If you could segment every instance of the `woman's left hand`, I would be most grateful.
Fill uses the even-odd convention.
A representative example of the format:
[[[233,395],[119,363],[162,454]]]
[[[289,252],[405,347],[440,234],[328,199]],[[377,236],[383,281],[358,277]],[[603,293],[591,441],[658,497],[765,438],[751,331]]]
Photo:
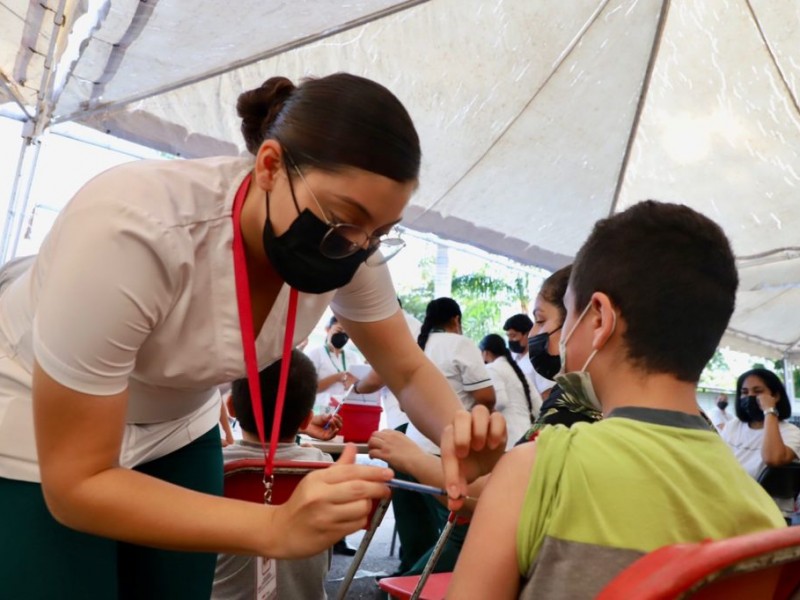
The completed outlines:
[[[324,441],[329,441],[338,434],[343,424],[342,417],[338,414],[331,417],[328,415],[315,415],[307,427],[299,432],[319,440]]]
[[[778,399],[768,392],[763,392],[757,396],[757,400],[762,411],[767,410],[771,408],[776,408]]]

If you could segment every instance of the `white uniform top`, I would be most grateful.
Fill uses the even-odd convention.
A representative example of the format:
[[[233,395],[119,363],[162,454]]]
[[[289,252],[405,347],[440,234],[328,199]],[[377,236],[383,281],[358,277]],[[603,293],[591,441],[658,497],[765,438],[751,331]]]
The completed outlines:
[[[726,423],[732,419],[731,415],[717,406],[715,405],[710,412],[708,416],[712,423],[718,431],[723,431],[720,427],[721,425]]]
[[[60,214],[32,265],[0,291],[0,477],[39,482],[31,406],[31,376],[34,358],[49,375],[64,386],[85,393],[103,396],[130,391],[121,459],[123,466],[132,466],[168,454],[209,431],[219,419],[219,396],[215,386],[245,376],[233,267],[232,201],[240,183],[252,167],[252,158],[219,157],[201,160],[143,161],[119,166],[98,176],[85,185]],[[318,295],[300,293],[294,342],[299,343],[310,333],[330,303],[336,314],[357,321],[377,321],[396,313],[398,306],[387,267],[361,267],[351,283],[340,290]],[[256,341],[260,369],[280,358],[289,290],[284,284]]]
[[[336,373],[342,373],[348,370],[353,365],[362,364],[361,360],[357,354],[345,346],[337,357],[334,352],[327,353],[324,345],[312,349],[305,352],[314,365],[320,380]],[[346,386],[339,379],[330,386],[316,395],[314,412],[323,412],[329,405],[330,396],[334,396],[341,401],[346,391]]]
[[[429,335],[424,352],[443,374],[466,410],[470,410],[476,404],[469,392],[488,387],[492,385],[490,376],[484,364],[480,351],[475,343],[465,336],[446,332],[433,332]],[[431,453],[439,453],[439,447],[426,437],[415,427],[413,423],[409,423],[406,433],[409,438],[420,446],[425,451]]]
[[[542,381],[548,381],[536,372],[531,362],[527,352],[518,354],[511,353],[515,361],[528,380],[533,410],[534,417],[538,417],[543,401],[540,392]],[[548,389],[556,383],[554,382],[550,386],[543,389]]]
[[[731,448],[737,460],[753,478],[757,478],[766,465],[763,461],[761,451],[763,444],[765,429],[751,429],[748,424],[736,418],[727,423],[721,433],[721,437]],[[779,421],[779,430],[784,444],[793,450],[796,458],[800,456],[800,429],[792,424],[785,421]]]
[[[530,427],[532,423],[531,413],[522,383],[513,368],[504,356],[501,356],[486,365],[494,387],[496,399],[495,409],[502,414],[506,421],[508,434],[507,449],[513,447],[516,443],[526,432]]]

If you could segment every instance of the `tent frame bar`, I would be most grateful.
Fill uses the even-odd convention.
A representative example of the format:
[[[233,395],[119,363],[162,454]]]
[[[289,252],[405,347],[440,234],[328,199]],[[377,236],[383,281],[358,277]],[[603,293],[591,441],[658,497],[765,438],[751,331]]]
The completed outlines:
[[[25,105],[24,99],[16,86],[2,69],[0,69],[0,86],[4,89],[20,108],[28,119],[32,119],[32,116]]]
[[[310,34],[302,38],[297,39],[252,57],[246,58],[206,72],[197,76],[191,77],[151,90],[114,101],[97,105],[87,110],[75,111],[67,115],[55,116],[52,120],[53,124],[69,121],[77,120],[112,111],[126,105],[179,89],[276,56],[284,53],[322,40],[332,36],[417,6],[428,2],[431,0],[406,0],[360,18],[349,21],[317,33]]]
[[[630,129],[622,162],[617,180],[611,205],[608,214],[609,218],[615,214],[619,201],[622,187],[625,179],[633,147],[638,133],[641,117],[646,101],[656,61],[660,50],[668,14],[671,4],[671,0],[664,0],[662,4],[651,50],[633,120]]]

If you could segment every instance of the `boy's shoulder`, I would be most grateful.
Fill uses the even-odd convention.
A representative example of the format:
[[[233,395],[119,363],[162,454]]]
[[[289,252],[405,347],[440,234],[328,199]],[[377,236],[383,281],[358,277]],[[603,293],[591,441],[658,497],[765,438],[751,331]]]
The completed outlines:
[[[316,448],[312,447],[301,446],[297,444],[282,443],[278,445],[276,453],[276,459],[283,461],[324,462],[332,462],[332,457]],[[236,460],[247,459],[264,459],[264,452],[260,445],[251,445],[244,443],[238,442],[223,448],[223,462],[228,463]]]

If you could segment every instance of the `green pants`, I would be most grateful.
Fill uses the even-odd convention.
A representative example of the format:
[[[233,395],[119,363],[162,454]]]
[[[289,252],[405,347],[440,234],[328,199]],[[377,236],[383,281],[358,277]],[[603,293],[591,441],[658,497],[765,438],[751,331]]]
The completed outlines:
[[[400,544],[400,555],[401,563],[397,571],[403,575],[412,575],[421,574],[430,555],[449,516],[449,510],[429,495],[395,488],[392,492],[392,503]],[[454,527],[432,572],[448,572],[453,570],[468,530],[469,524],[461,524]],[[395,477],[410,481],[416,481],[412,476],[397,472]]]
[[[11,600],[63,599],[67,600],[166,599],[207,600],[210,595],[217,554],[167,551],[125,543],[72,530],[55,521],[45,506],[40,484],[0,478],[0,598]],[[176,452],[140,466],[136,470],[187,488],[216,495],[222,495],[222,457],[219,431],[215,427],[202,437]]]

